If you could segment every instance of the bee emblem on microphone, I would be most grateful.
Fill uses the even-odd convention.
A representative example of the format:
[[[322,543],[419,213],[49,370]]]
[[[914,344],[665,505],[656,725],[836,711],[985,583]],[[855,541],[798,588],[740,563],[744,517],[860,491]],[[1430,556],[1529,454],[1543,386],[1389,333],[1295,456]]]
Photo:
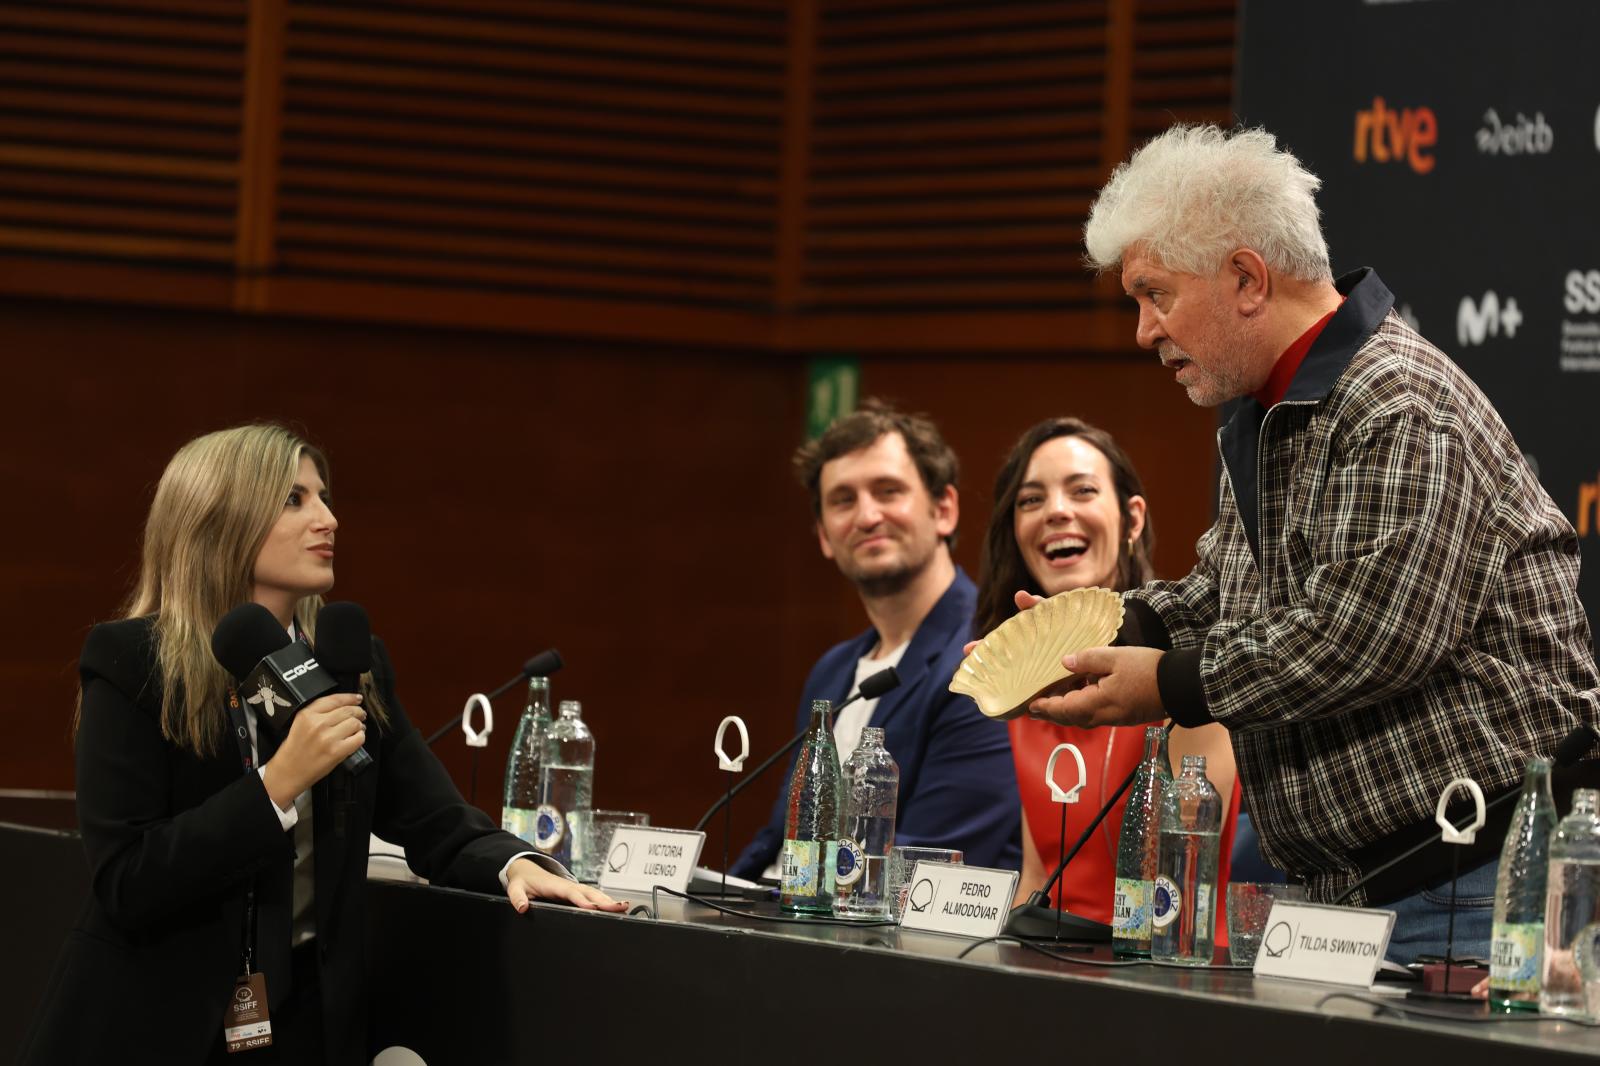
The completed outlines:
[[[263,680],[260,685],[256,694],[247,698],[246,702],[255,705],[270,718],[274,716],[278,707],[290,707],[290,702],[277,694],[267,682]]]

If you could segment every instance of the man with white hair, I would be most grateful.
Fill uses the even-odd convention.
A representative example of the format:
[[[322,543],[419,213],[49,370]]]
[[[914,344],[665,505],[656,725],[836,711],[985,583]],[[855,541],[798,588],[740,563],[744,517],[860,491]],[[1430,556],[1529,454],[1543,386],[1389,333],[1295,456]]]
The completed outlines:
[[[1304,881],[1312,899],[1381,906],[1398,914],[1390,955],[1400,962],[1443,951],[1452,857],[1434,821],[1435,803],[1451,780],[1470,776],[1490,799],[1518,788],[1529,757],[1550,756],[1574,727],[1600,722],[1600,692],[1587,619],[1577,595],[1578,547],[1573,529],[1539,484],[1491,403],[1460,369],[1392,312],[1394,297],[1370,268],[1333,280],[1314,195],[1321,182],[1264,131],[1176,126],[1117,168],[1091,210],[1086,235],[1090,262],[1101,271],[1120,265],[1124,289],[1139,305],[1137,342],[1156,351],[1197,405],[1237,402],[1218,438],[1224,467],[1217,520],[1197,544],[1197,566],[1182,580],[1155,582],[1127,594],[1122,646],[1083,652],[1066,660],[1088,683],[1032,702],[1030,712],[1077,725],[1133,724],[1169,717],[1184,727],[1218,721],[1230,730],[1245,796],[1268,860]],[[1456,914],[1456,954],[1487,954],[1498,855],[1511,810],[1507,804],[1461,853],[1458,896],[1473,906]],[[1556,772],[1555,791],[1564,807],[1573,784],[1593,784],[1600,761]],[[1435,845],[1396,863],[1405,850],[1432,837]],[[1452,804],[1457,822],[1471,804]]]

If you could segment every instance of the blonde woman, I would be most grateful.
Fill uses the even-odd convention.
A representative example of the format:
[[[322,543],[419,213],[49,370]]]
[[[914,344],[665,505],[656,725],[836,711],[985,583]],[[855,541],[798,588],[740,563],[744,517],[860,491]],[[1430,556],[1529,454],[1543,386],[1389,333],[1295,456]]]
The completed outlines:
[[[337,522],[329,503],[327,462],[317,450],[283,427],[256,424],[207,434],[180,448],[159,482],[146,524],[140,577],[123,619],[94,627],[80,656],[80,701],[76,735],[78,811],[92,877],[91,897],[59,960],[22,1062],[116,1062],[126,1055],[171,1064],[231,1061],[357,1064],[367,1062],[363,950],[365,867],[369,831],[405,846],[409,865],[433,883],[503,893],[520,912],[531,898],[561,900],[586,908],[621,909],[622,905],[535,861],[525,846],[465,803],[394,697],[394,674],[378,640],[359,694],[326,695],[303,708],[274,752],[211,653],[209,634],[227,610],[252,600],[268,609],[293,637],[315,645],[315,618],[333,582]],[[247,969],[264,981],[274,1044],[239,1058],[224,1053],[223,1022]],[[375,764],[359,776],[329,773],[359,747]]]

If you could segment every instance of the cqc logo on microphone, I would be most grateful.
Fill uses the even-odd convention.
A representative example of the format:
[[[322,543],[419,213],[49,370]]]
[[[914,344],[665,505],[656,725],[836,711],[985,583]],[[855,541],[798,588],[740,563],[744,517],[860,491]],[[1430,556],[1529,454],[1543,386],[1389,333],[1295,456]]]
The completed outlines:
[[[304,662],[285,671],[282,678],[286,681],[292,681],[297,678],[318,667],[318,664],[315,658],[308,658]]]
[[[1482,345],[1491,337],[1498,337],[1503,332],[1507,338],[1513,338],[1525,320],[1514,296],[1507,298],[1503,304],[1494,290],[1485,293],[1480,301],[1475,302],[1470,296],[1463,297],[1458,308],[1457,325],[1457,341],[1462,346]]]

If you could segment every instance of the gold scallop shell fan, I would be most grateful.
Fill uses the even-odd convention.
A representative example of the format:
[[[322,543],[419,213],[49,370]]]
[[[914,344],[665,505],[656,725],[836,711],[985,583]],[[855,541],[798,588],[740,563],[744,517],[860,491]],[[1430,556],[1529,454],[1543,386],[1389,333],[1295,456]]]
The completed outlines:
[[[988,633],[959,665],[948,690],[970,695],[987,718],[1008,719],[1024,714],[1028,702],[1042,690],[1072,674],[1060,663],[1063,655],[1111,643],[1122,625],[1123,607],[1119,593],[1097,587],[1068,590],[1016,614]]]

